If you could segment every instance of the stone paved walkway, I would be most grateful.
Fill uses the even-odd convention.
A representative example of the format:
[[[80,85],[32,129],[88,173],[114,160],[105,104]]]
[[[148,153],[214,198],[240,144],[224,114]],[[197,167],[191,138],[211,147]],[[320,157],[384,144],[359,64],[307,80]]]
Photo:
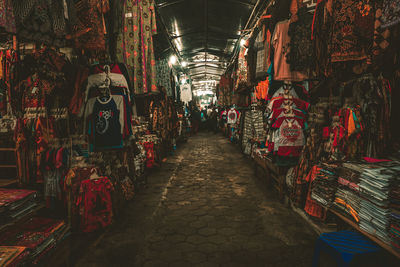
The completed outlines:
[[[229,143],[226,139],[219,135],[201,133],[179,148],[175,156],[169,158],[163,166],[150,175],[148,185],[126,209],[126,214],[92,244],[78,260],[77,266],[235,266],[311,266],[314,242],[317,237],[307,224],[296,214],[279,202],[275,191],[264,187],[254,175],[253,164],[238,151],[238,147]]]

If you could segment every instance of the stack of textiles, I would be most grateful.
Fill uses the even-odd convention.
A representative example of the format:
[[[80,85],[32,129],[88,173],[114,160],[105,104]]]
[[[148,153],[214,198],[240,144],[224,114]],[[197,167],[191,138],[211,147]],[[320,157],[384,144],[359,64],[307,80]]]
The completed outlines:
[[[360,228],[376,236],[386,243],[390,243],[389,233],[391,212],[389,206],[390,202],[389,197],[390,188],[398,175],[400,171],[400,163],[393,161],[391,162],[387,162],[372,164],[364,164],[361,174],[359,184],[362,196],[360,214]]]
[[[311,198],[316,201],[321,205],[325,207],[330,207],[334,200],[337,188],[337,183],[338,179],[336,174],[331,168],[326,166],[322,166],[316,178],[312,181],[311,188]]]
[[[390,208],[391,212],[390,223],[390,234],[392,247],[399,251],[400,251],[400,176],[397,176],[395,181],[394,182],[389,195],[390,197]]]
[[[338,167],[334,169],[338,175],[338,187],[334,203],[334,207],[346,216],[352,219],[358,223],[359,221],[359,214],[360,210],[361,200],[359,193],[359,186],[358,186],[360,179],[360,172],[348,166],[349,167]]]
[[[25,247],[29,253],[27,262],[38,264],[65,236],[68,230],[67,226],[63,221],[54,219],[38,217],[34,217],[9,229],[8,231],[4,231],[0,236],[0,246],[10,246]]]
[[[25,247],[11,246],[0,246],[0,266],[23,266],[27,265],[28,252],[26,248]]]
[[[20,189],[8,189],[0,188],[0,224],[6,224],[10,222],[14,221],[32,212],[37,205],[36,198],[35,200],[37,194],[36,191]]]

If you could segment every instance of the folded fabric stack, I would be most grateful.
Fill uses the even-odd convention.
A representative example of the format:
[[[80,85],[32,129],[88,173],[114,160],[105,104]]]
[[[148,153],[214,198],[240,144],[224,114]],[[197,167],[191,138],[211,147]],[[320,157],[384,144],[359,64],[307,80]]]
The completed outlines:
[[[400,163],[396,162],[384,162],[386,163],[366,164],[362,165],[363,169],[361,175],[359,184],[362,198],[360,213],[360,228],[376,236],[386,243],[390,243],[390,237],[389,233],[391,212],[389,205],[390,204],[389,197],[390,188],[398,175],[400,170]]]
[[[392,187],[392,189],[390,192],[390,207],[391,211],[390,224],[390,231],[391,243],[393,248],[400,251],[400,178],[398,175],[394,184]]]
[[[68,231],[66,224],[62,221],[48,218],[35,217],[26,221],[11,228],[0,235],[0,246],[7,246],[24,247],[30,253],[27,255],[29,263],[37,264],[63,239]]]
[[[25,247],[9,246],[0,246],[0,266],[23,266],[28,265],[28,252],[26,248]]]
[[[319,173],[312,183],[311,186],[311,198],[317,202],[321,205],[325,207],[330,207],[334,200],[337,188],[337,181],[338,179],[336,174],[331,168],[323,166]]]
[[[37,203],[35,199],[37,194],[36,191],[20,189],[8,189],[0,188],[0,224],[6,224],[14,220],[16,220],[32,212],[37,205]]]
[[[339,167],[335,169],[338,175],[338,189],[335,196],[334,207],[345,216],[350,218],[354,220],[355,222],[359,223],[359,214],[360,210],[361,200],[359,193],[359,190],[360,172],[350,166],[348,167]]]

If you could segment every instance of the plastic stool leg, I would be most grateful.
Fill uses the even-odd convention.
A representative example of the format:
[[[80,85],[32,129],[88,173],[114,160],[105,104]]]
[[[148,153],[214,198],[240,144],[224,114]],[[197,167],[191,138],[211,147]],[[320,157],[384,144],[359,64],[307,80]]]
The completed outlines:
[[[321,249],[323,245],[323,242],[319,239],[318,238],[315,244],[314,253],[313,258],[312,267],[318,267],[319,265],[319,261],[320,257]]]

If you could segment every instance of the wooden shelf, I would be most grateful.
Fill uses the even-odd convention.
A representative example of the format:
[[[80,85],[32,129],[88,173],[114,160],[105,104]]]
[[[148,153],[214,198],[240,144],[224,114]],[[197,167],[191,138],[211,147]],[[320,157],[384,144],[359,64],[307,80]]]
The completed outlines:
[[[18,166],[16,165],[0,165],[0,168],[15,168]]]
[[[0,225],[0,232],[1,232],[7,229],[7,228],[12,226],[16,224],[32,217],[38,212],[44,208],[45,208],[45,205],[43,204],[39,204],[34,208],[30,211],[30,212],[19,218],[15,219],[15,220],[10,222],[6,224]]]
[[[360,228],[356,223],[349,219],[344,216],[338,212],[332,209],[329,209],[331,212],[340,218],[354,228],[362,234],[364,235],[376,243],[383,248],[391,253],[395,256],[400,259],[400,253],[396,251],[389,245],[385,243],[376,237],[365,231]]]
[[[17,180],[13,179],[0,179],[0,187],[6,187],[17,183]]]
[[[0,151],[12,151],[12,152],[16,151],[16,148],[0,148]]]

